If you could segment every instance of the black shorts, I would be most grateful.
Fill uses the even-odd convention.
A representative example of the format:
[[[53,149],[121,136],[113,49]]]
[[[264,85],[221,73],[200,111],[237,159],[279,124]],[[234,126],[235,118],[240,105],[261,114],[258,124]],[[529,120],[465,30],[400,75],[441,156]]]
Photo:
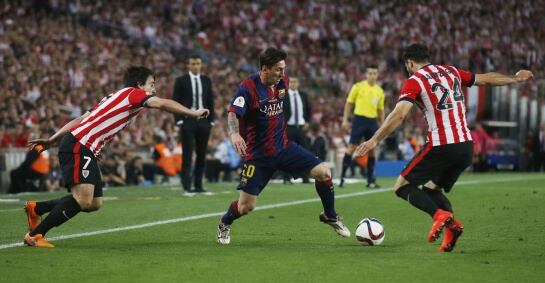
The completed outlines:
[[[370,118],[363,116],[354,115],[353,122],[352,120],[352,125],[350,137],[349,144],[359,145],[362,141],[363,137],[366,141],[371,139],[374,134],[378,129],[377,118]]]
[[[68,190],[79,184],[90,184],[94,185],[94,197],[103,197],[103,184],[101,175],[96,158],[90,150],[83,145],[71,134],[68,134],[62,138],[59,147],[59,161],[62,171],[64,183]]]
[[[473,141],[444,145],[432,147],[431,143],[427,143],[409,162],[400,174],[412,184],[421,185],[426,183],[431,180],[438,186],[444,188],[445,192],[449,192],[463,171],[472,164],[473,152]]]

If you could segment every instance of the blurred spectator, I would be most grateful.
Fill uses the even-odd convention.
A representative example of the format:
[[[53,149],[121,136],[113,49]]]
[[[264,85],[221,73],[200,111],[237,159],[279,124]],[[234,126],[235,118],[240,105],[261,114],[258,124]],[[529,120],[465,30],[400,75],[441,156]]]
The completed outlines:
[[[161,136],[157,135],[154,136],[155,142],[155,146],[154,144],[152,156],[156,166],[161,174],[168,176],[173,176],[178,173],[176,164],[174,163],[175,161],[172,155],[173,155],[170,149]]]
[[[474,161],[473,168],[476,172],[487,171],[486,158],[487,150],[488,150],[487,146],[489,146],[493,143],[491,141],[492,139],[484,129],[480,123],[477,123],[471,133],[472,138],[474,143]]]
[[[45,190],[49,192],[51,192],[58,191],[62,189],[64,185],[63,182],[62,171],[60,167],[59,161],[57,156],[53,154],[53,155],[50,156],[50,171],[48,175],[44,182]]]
[[[104,181],[105,186],[122,186],[126,185],[126,179],[125,162],[121,160],[120,156],[116,154],[111,155],[104,155],[104,159],[100,163],[100,167],[102,175],[103,183]]]
[[[24,162],[18,167],[10,172],[11,185],[10,185],[8,193],[17,193],[29,191],[38,191],[43,184],[50,170],[49,152],[45,151],[39,152],[44,148],[41,146],[36,146],[27,152]],[[34,181],[39,181],[38,185],[33,184]]]
[[[312,152],[321,160],[326,161],[327,154],[328,148],[328,143],[327,138],[324,134],[320,129],[320,126],[316,123],[312,123],[310,126],[310,146],[311,152]]]
[[[210,182],[218,182],[219,180],[220,173],[223,173],[222,181],[232,181],[231,173],[239,168],[241,164],[241,161],[239,156],[236,152],[229,138],[230,137],[224,137],[221,141],[215,148],[214,154],[208,159],[206,164],[207,178]]]
[[[127,164],[126,173],[126,177],[127,177],[126,181],[127,185],[150,185],[152,184],[152,180],[146,180],[144,173],[144,164],[142,158],[138,156],[136,156]]]
[[[543,123],[540,127],[539,131],[534,137],[533,149],[534,157],[533,165],[534,171],[538,171],[545,170],[545,123]]]

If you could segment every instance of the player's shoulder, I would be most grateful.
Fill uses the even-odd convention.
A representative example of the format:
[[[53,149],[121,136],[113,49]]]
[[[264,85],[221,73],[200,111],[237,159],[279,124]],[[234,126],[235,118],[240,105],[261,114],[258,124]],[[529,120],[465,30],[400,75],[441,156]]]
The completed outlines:
[[[245,87],[247,88],[255,86],[258,80],[258,76],[257,74],[253,74],[251,75],[250,75],[245,78],[240,82],[239,87]]]
[[[443,64],[439,65],[435,65],[436,67],[441,69],[445,71],[447,73],[453,73],[457,74],[459,69],[452,65]]]
[[[113,95],[125,93],[123,94],[131,94],[148,93],[142,89],[135,87],[124,87],[114,92]]]
[[[422,80],[419,74],[416,73],[412,75],[406,80],[405,81],[402,86],[402,89],[409,88],[413,89],[416,88],[420,88],[420,83]]]

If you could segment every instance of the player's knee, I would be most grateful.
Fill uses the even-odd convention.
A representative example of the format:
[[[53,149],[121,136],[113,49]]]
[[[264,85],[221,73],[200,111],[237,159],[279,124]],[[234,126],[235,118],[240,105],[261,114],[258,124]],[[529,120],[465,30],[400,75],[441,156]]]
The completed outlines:
[[[102,200],[100,200],[94,199],[90,207],[89,207],[85,210],[82,211],[86,212],[90,212],[97,211],[101,208],[103,203]]]
[[[408,183],[396,189],[395,190],[395,194],[400,198],[407,200],[409,199],[409,195],[413,188],[416,188],[416,186],[412,184]]]
[[[82,211],[91,211],[93,204],[92,199],[88,200],[89,199],[79,199],[77,201]]]
[[[252,204],[248,203],[246,204],[239,204],[239,212],[241,215],[245,215],[249,213],[255,209],[255,204]]]
[[[320,163],[314,170],[313,168],[314,173],[312,177],[319,181],[325,181],[331,179],[332,176],[330,168],[324,163]]]
[[[409,184],[409,183],[403,176],[399,176],[395,183],[394,187],[396,191],[403,186],[407,184]]]

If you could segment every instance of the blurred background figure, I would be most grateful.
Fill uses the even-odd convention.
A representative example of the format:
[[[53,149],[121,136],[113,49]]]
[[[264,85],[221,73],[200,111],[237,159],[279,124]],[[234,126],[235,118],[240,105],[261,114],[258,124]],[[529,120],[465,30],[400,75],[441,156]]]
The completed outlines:
[[[18,167],[10,172],[11,185],[8,192],[13,194],[23,192],[27,192],[31,191],[33,192],[45,189],[45,185],[44,183],[50,170],[50,162],[48,150],[42,151],[44,147],[37,145],[27,152],[24,162]],[[33,183],[37,181],[37,184]]]
[[[307,93],[299,90],[300,83],[298,76],[291,76],[289,79],[289,88],[287,97],[284,100],[284,113],[287,125],[287,133],[288,139],[300,145],[305,148],[309,149],[308,138],[306,135],[305,131],[308,127],[308,124],[310,120],[311,110]],[[284,183],[290,183],[291,176],[284,174]],[[308,175],[301,178],[303,179],[303,183],[309,183]]]
[[[183,153],[181,179],[182,186],[185,194],[196,193],[207,193],[203,186],[203,178],[206,153],[211,130],[215,120],[214,101],[214,94],[212,82],[208,76],[201,74],[202,66],[202,60],[200,56],[196,54],[191,54],[187,60],[187,65],[188,73],[176,79],[174,86],[173,99],[183,105],[193,110],[204,109],[202,108],[210,109],[210,114],[208,118],[198,120],[177,115],[175,117],[178,125],[181,125],[181,138]],[[193,150],[196,155],[194,167],[193,164]],[[194,190],[190,187],[194,184]]]

